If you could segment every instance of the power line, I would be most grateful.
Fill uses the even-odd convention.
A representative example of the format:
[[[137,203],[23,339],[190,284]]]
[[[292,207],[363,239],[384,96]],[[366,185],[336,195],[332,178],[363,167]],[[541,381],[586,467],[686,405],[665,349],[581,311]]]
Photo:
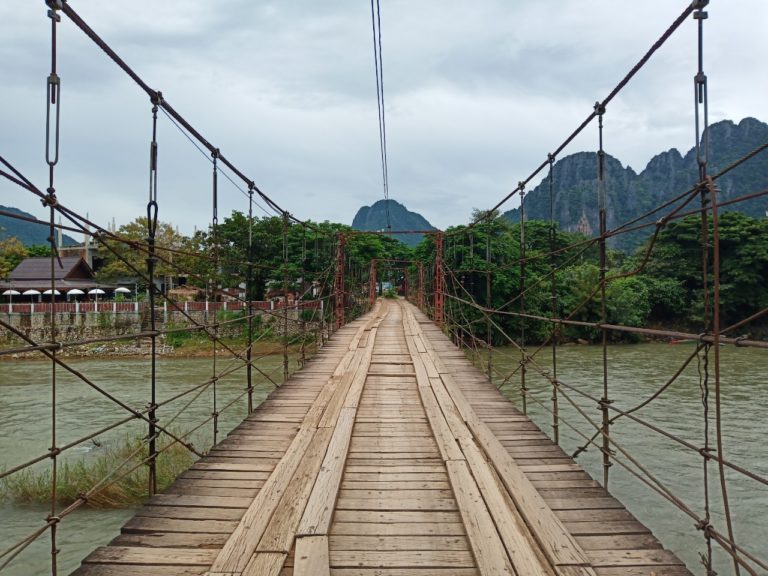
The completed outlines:
[[[389,206],[388,169],[384,91],[382,45],[381,38],[380,0],[375,0],[375,8],[374,5],[374,0],[371,0],[371,10],[375,66],[380,144],[383,185],[385,204],[387,231],[391,231],[391,224]]]

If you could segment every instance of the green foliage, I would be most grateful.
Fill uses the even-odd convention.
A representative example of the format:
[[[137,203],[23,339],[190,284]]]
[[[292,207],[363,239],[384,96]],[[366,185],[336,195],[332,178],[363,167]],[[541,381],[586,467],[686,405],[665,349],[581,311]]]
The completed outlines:
[[[320,309],[302,309],[299,314],[299,320],[305,322],[320,322]]]
[[[26,248],[28,257],[51,257],[51,248],[50,244],[34,244],[36,245],[27,246]]]
[[[20,241],[16,237],[11,237],[0,241],[0,278],[7,278],[11,271],[23,260],[29,255],[28,251]]]
[[[641,277],[626,277],[612,281],[606,288],[606,303],[608,323],[635,327],[642,327],[646,325],[651,309],[651,301],[648,287]],[[637,338],[617,332],[611,332],[610,337],[615,340],[623,338],[634,339]]]
[[[175,324],[169,322],[165,328],[166,332],[164,336],[166,344],[175,347],[180,347],[192,341],[205,339],[201,336],[200,336],[197,331],[185,329],[186,325]]]
[[[128,224],[121,226],[115,233],[125,241],[118,241],[109,239],[103,240],[98,249],[98,257],[103,263],[96,275],[98,281],[109,283],[121,277],[134,277],[145,275],[147,264],[146,238],[148,234],[146,217],[141,217]],[[188,239],[181,235],[170,223],[158,222],[155,242],[158,259],[155,270],[156,277],[178,274],[177,269],[185,269],[186,261],[173,251],[188,249]],[[138,285],[140,289],[147,287],[145,282],[140,281]]]
[[[397,291],[393,288],[389,288],[384,291],[383,296],[384,298],[391,299],[397,299],[398,297]]]
[[[702,275],[703,257],[701,244],[702,222],[698,215],[670,223],[661,233],[653,249],[653,256],[645,268],[643,275],[651,293],[652,317],[653,321],[674,320],[691,328],[703,326],[704,321],[703,305],[705,293]],[[720,213],[719,222],[720,248],[720,292],[722,321],[730,324],[768,305],[768,219],[756,219],[737,212]],[[709,295],[712,300],[712,280],[714,272],[714,257],[710,248],[708,258]],[[714,234],[712,216],[709,217],[707,233],[711,244]],[[639,250],[635,260],[640,260],[647,247]]]
[[[522,316],[566,318],[587,324],[599,324],[603,317],[598,250],[594,243],[579,235],[552,230],[546,221],[526,221],[524,235],[525,262],[521,268],[521,232],[519,223],[512,225],[494,217],[470,228],[451,228],[446,232],[443,249],[446,272],[446,316],[449,327],[460,328],[465,339],[471,334],[479,341],[486,342],[489,323],[480,307],[501,311],[493,314],[492,339],[495,345],[507,343],[509,337],[521,342],[524,329],[526,344],[540,343],[550,339],[553,329],[552,322]],[[649,241],[632,258],[608,249],[605,294],[605,323],[639,327],[659,325],[698,332],[705,328],[705,291],[702,279],[702,224],[699,215],[668,223],[652,245]],[[757,219],[735,212],[724,212],[719,217],[721,324],[727,326],[768,307],[768,219]],[[582,339],[596,343],[603,333],[598,327],[566,324],[560,328],[560,338],[567,340]],[[711,313],[713,302],[714,255],[711,247],[714,233],[711,216],[708,223],[708,287]],[[430,238],[417,247],[415,254],[429,270],[435,256],[434,241]],[[634,341],[640,337],[622,331],[608,331],[611,341]],[[555,276],[557,308],[553,310],[551,265],[558,267]],[[520,294],[525,286],[524,302]]]

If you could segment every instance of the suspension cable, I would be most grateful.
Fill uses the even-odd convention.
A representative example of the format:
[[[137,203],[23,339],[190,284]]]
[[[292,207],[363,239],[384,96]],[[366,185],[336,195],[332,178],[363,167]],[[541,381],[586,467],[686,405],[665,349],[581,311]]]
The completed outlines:
[[[391,231],[391,225],[389,205],[388,166],[385,110],[382,48],[381,37],[381,25],[380,0],[371,0],[371,12],[376,79],[380,150],[385,207],[387,232]]]

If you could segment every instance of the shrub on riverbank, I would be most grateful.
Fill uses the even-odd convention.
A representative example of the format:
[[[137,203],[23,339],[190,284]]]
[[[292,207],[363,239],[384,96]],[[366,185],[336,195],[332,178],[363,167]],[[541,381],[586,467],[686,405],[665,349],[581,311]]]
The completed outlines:
[[[148,467],[142,462],[147,458],[148,450],[145,438],[127,438],[118,445],[104,449],[97,457],[59,463],[57,475],[57,503],[62,506],[69,505],[98,484],[104,487],[88,497],[88,505],[97,508],[122,508],[139,504],[146,500],[148,487]],[[51,468],[43,470],[27,469],[0,480],[0,499],[29,504],[45,504],[50,502],[52,483]],[[157,457],[157,476],[158,490],[162,490],[169,486],[179,474],[185,471],[193,462],[193,456],[187,449],[177,443],[171,446]],[[158,442],[160,448],[167,444]]]

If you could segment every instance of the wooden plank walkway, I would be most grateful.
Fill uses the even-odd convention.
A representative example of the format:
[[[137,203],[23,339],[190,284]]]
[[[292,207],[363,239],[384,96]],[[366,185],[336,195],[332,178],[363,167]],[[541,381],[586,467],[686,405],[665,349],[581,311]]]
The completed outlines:
[[[519,413],[433,324],[409,303],[381,300],[372,313],[342,328],[307,366],[269,396],[265,402],[209,454],[136,513],[110,545],[96,549],[73,574],[80,576],[175,575],[244,576],[281,575],[356,576],[540,575],[555,576],[681,576],[690,574],[679,560],[526,417]]]

